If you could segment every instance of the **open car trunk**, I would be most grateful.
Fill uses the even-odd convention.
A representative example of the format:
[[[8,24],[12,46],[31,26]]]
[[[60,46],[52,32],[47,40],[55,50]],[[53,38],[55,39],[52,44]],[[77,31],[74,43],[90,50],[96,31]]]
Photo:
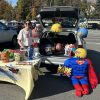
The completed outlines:
[[[40,13],[40,17],[38,19],[40,23],[43,27],[43,35],[41,39],[40,40],[40,52],[42,56],[43,54],[42,61],[42,62],[50,64],[63,64],[63,62],[69,57],[64,56],[65,50],[64,52],[65,45],[68,44],[76,44],[77,46],[77,41],[74,33],[76,29],[79,17],[79,9],[77,7],[67,6],[59,6],[55,7],[55,6],[53,7],[44,7],[40,10],[39,15]],[[57,22],[61,23],[62,27],[62,31],[61,34],[58,35],[56,39],[56,37],[46,37],[47,32],[50,32],[50,29],[52,25],[52,24],[56,23],[54,21],[55,18]],[[61,43],[63,46],[63,50],[61,51],[59,51],[53,52],[49,54],[46,52],[46,48],[48,45],[51,46],[57,44],[57,43]]]
[[[68,17],[66,16],[70,17],[73,17],[78,19],[79,15],[79,9],[75,7],[67,6],[59,6],[55,7],[56,6],[52,7],[45,7],[42,9],[40,11],[41,18],[47,18],[60,17]]]
[[[79,8],[70,6],[54,6],[52,7],[45,7],[41,8],[40,13],[39,11],[39,16],[41,16],[37,18],[41,25],[43,29],[43,31],[49,31],[51,27],[54,23],[60,23],[62,27],[62,32],[66,32],[68,30],[73,30],[75,33],[76,28],[78,24],[79,16],[79,11],[80,13]]]
[[[58,35],[58,37],[57,38],[51,37],[49,38],[45,37],[40,39],[40,52],[42,56],[43,54],[43,57],[42,62],[50,64],[63,64],[63,63],[65,60],[66,59],[69,57],[64,56],[65,50],[64,49],[66,44],[76,44],[77,40],[76,42],[76,38],[74,34],[72,33],[67,34],[69,35]],[[46,52],[46,49],[48,45],[51,46],[57,44],[57,43],[61,43],[63,45],[62,48],[64,50],[60,51],[56,51],[51,53]]]

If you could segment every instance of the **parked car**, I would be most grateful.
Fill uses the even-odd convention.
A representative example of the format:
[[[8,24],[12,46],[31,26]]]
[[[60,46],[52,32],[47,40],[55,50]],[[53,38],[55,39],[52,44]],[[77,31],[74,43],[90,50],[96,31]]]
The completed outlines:
[[[17,45],[17,32],[15,30],[9,29],[6,25],[1,22],[0,23],[0,43],[11,42],[12,42],[12,45],[15,46]]]
[[[97,19],[88,19],[88,29],[100,29],[100,20],[99,19],[95,20]]]
[[[64,60],[69,58],[68,56],[64,56],[64,49],[62,53],[52,54],[48,56],[49,55],[46,55],[45,49],[45,45],[47,45],[51,43],[51,42],[55,44],[57,40],[63,44],[63,48],[66,44],[76,44],[77,47],[78,45],[78,43],[76,35],[77,30],[80,19],[80,13],[79,8],[70,6],[58,6],[54,7],[54,6],[52,7],[43,7],[40,11],[38,16],[37,17],[37,18],[41,25],[43,29],[42,34],[42,38],[40,40],[40,52],[43,56],[42,62],[46,64],[51,64],[56,65],[63,64]],[[54,25],[55,21],[60,23],[62,26],[62,31],[63,32],[59,33],[59,37],[57,38],[48,38],[46,37],[48,33],[49,31],[50,33],[50,29],[53,23]],[[82,20],[82,17],[81,18]]]

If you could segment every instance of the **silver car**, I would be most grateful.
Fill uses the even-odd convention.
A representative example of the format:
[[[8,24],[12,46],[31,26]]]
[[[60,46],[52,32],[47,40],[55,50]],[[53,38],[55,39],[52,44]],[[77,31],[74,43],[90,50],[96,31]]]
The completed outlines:
[[[12,42],[13,46],[16,46],[17,42],[17,32],[15,30],[9,29],[6,25],[1,22],[0,23],[0,43],[11,42]]]

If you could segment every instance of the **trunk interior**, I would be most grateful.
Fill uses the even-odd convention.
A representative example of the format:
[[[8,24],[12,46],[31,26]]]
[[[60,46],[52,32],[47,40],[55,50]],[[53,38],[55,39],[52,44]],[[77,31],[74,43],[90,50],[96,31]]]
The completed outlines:
[[[67,34],[69,35],[59,35],[56,37],[47,37],[49,38],[45,37],[41,38],[40,40],[40,44],[39,48],[40,46],[40,51],[41,55],[50,55],[48,56],[52,55],[56,55],[56,56],[64,54],[64,48],[66,44],[75,44],[76,43],[76,39],[74,34],[72,33]],[[47,45],[48,47],[49,45],[49,49],[50,48],[56,44],[58,43],[61,43],[62,45],[62,50],[60,51],[51,52],[53,51],[50,52],[52,53],[48,52],[50,53],[46,52]]]

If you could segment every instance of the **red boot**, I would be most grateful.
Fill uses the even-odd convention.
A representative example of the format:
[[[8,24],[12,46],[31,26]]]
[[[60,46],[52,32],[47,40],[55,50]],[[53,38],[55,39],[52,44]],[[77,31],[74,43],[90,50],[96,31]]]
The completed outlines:
[[[82,95],[82,89],[80,85],[79,84],[75,84],[74,87],[76,91],[76,96],[81,97]]]
[[[82,94],[86,95],[89,94],[89,88],[87,84],[82,84],[82,88],[83,88]]]

